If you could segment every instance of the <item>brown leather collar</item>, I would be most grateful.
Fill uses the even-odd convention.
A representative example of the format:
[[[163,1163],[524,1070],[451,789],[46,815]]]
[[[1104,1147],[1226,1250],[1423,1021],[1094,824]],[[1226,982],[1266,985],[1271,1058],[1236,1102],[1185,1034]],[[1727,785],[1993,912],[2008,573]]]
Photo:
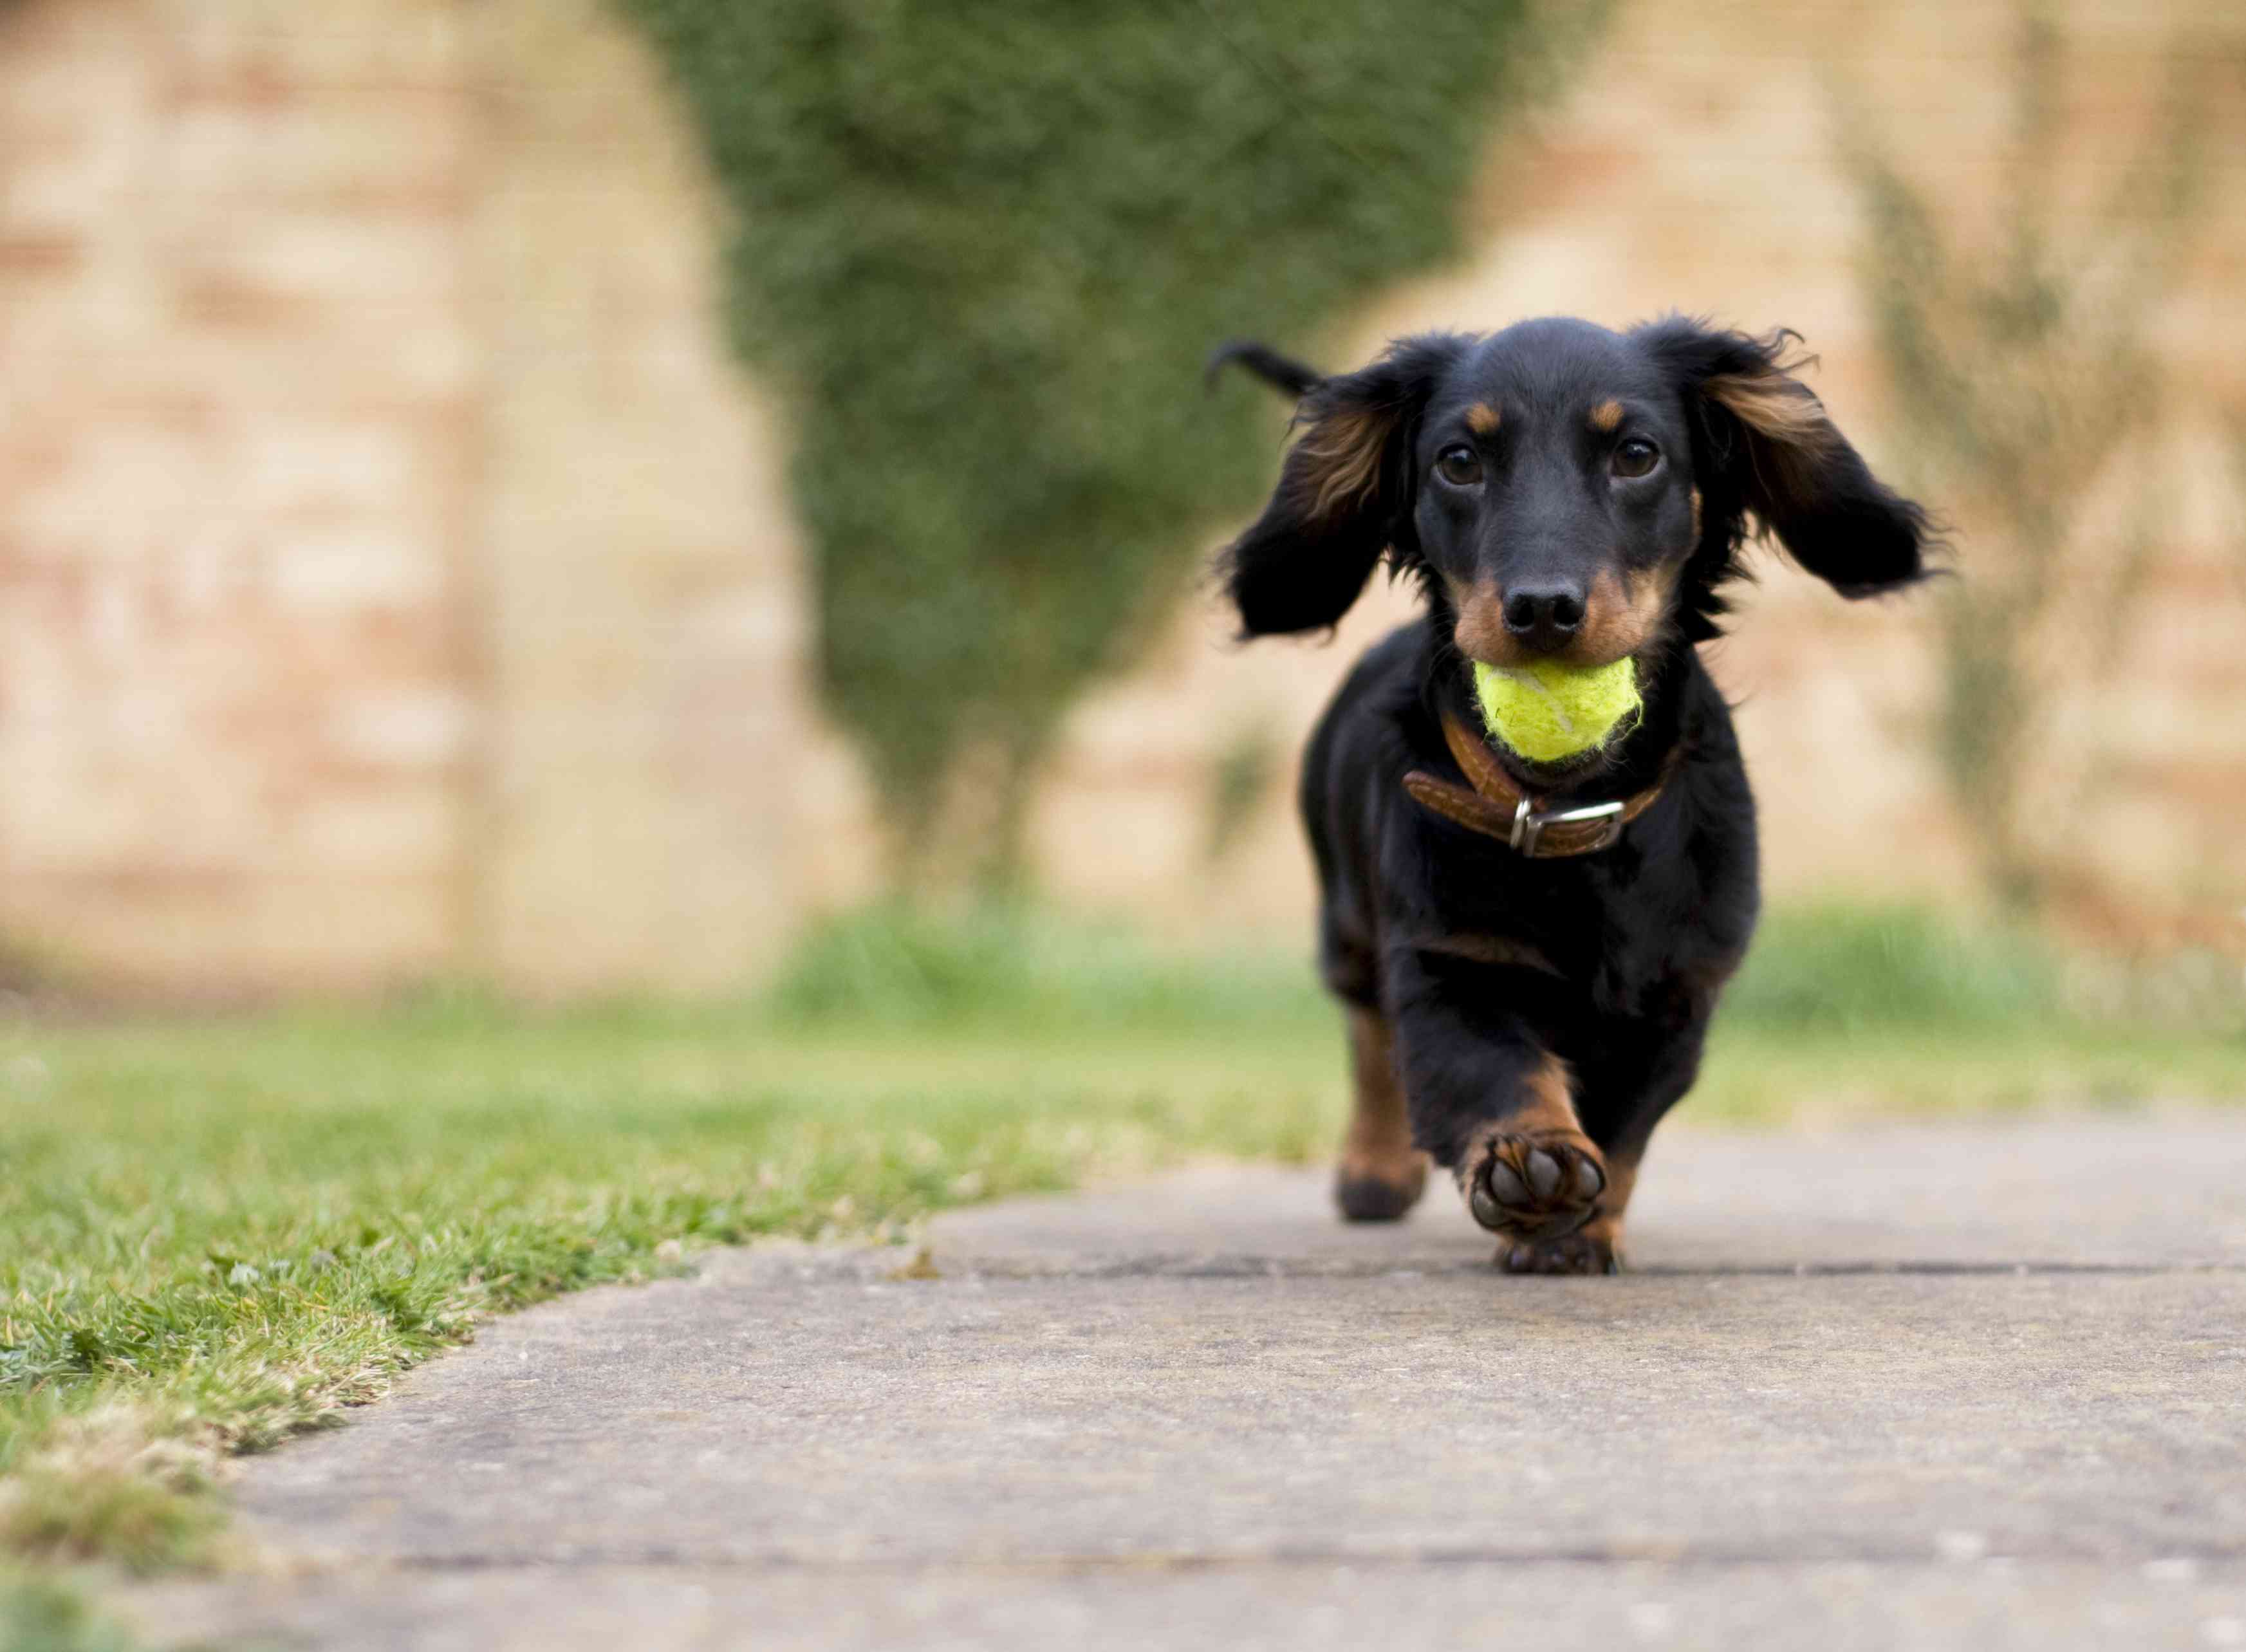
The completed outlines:
[[[1553,810],[1544,807],[1542,799],[1522,789],[1505,771],[1485,743],[1446,714],[1441,723],[1447,746],[1472,786],[1472,791],[1418,769],[1405,775],[1403,787],[1419,805],[1469,829],[1496,839],[1528,858],[1541,859],[1577,855],[1606,849],[1619,840],[1623,827],[1650,807],[1667,785],[1668,770],[1650,786],[1623,800]]]

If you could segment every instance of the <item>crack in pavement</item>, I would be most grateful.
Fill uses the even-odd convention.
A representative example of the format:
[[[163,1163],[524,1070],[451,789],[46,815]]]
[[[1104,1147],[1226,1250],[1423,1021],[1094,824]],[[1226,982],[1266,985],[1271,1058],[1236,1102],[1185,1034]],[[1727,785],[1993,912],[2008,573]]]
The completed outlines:
[[[540,1554],[405,1553],[332,1569],[425,1573],[525,1571],[558,1567],[692,1570],[746,1574],[798,1573],[882,1576],[960,1572],[1033,1575],[1101,1571],[1215,1571],[1362,1566],[1370,1568],[1496,1565],[1640,1566],[1717,1569],[1834,1565],[1908,1567],[1984,1564],[2087,1564],[2105,1567],[2246,1564],[2246,1544],[2174,1545],[2124,1553],[2095,1546],[1991,1547],[1961,1557],[1943,1553],[1938,1543],[1877,1547],[1810,1546],[1781,1553],[1757,1548],[1647,1541],[1592,1545],[1457,1545],[1375,1548],[1300,1547],[1228,1552],[1166,1551],[1089,1552],[1026,1556],[961,1555],[871,1558],[763,1553],[744,1554],[662,1547],[559,1548]]]
[[[1483,1275],[1494,1271],[1487,1260],[1451,1259],[1373,1262],[1180,1254],[1043,1262],[1010,1258],[954,1261],[930,1254],[926,1273],[891,1265],[886,1257],[870,1265],[862,1254],[808,1262],[795,1258],[768,1271],[762,1280],[715,1281],[727,1284],[767,1282],[776,1275],[798,1283],[940,1283],[982,1280],[1033,1281],[1162,1280],[1362,1280]],[[1938,1260],[1810,1261],[1789,1264],[1655,1264],[1626,1267],[1621,1277],[1672,1279],[1915,1277],[2145,1277],[2246,1274],[2243,1261],[2112,1262],[2055,1260],[1960,1261]]]

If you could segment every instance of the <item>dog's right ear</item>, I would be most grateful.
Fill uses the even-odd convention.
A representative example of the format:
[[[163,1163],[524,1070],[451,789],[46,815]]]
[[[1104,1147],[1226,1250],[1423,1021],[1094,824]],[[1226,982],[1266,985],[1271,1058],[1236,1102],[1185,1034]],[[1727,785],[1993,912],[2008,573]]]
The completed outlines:
[[[1411,449],[1419,417],[1442,371],[1456,360],[1468,341],[1456,335],[1428,335],[1400,341],[1368,368],[1318,381],[1303,397],[1296,419],[1303,431],[1287,454],[1276,489],[1258,520],[1227,549],[1220,566],[1229,594],[1241,616],[1242,638],[1323,629],[1337,623],[1358,595],[1385,550],[1415,554],[1411,518],[1414,484]]]

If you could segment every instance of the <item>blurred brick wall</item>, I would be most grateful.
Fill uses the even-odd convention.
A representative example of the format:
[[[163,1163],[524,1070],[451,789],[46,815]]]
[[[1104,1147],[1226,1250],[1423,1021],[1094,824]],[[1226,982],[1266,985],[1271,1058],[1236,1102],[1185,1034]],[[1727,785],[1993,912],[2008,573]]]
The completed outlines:
[[[766,430],[732,373],[714,313],[710,200],[693,151],[637,44],[589,0],[21,0],[0,12],[0,921],[10,940],[119,977],[187,991],[364,986],[432,974],[492,971],[529,989],[738,981],[783,941],[793,912],[792,782],[807,739],[796,550]]]
[[[807,613],[775,429],[742,383],[717,312],[716,204],[696,145],[645,47],[602,0],[479,0],[460,9],[471,25],[486,113],[474,226],[477,314],[487,377],[486,453],[476,505],[489,718],[485,833],[478,847],[483,963],[507,981],[567,990],[638,982],[711,988],[741,982],[785,943],[801,907],[807,766],[815,744],[804,679]]]
[[[647,53],[596,0],[21,0],[0,4],[0,935],[171,990],[365,986],[443,972],[488,973],[527,989],[722,985],[753,974],[807,911],[868,887],[875,840],[854,766],[809,706],[800,552],[783,495],[779,425],[730,364],[714,308],[716,219],[697,154]],[[1324,340],[1324,359],[1351,363],[1397,332],[1565,310],[1620,324],[1673,307],[1802,330],[1825,362],[1816,386],[1876,460],[1897,459],[1851,277],[1854,203],[1834,164],[1828,83],[1837,71],[1867,90],[1910,170],[1969,217],[1994,187],[2010,13],[2002,4],[1753,3],[1675,13],[1626,3],[1569,93],[1487,170],[1469,255]],[[2163,322],[2177,373],[2184,499],[2130,651],[2128,690],[2061,719],[2093,764],[2063,804],[2097,884],[2133,912],[2225,911],[2246,895],[2246,608],[2236,506],[2210,407],[2246,405],[2246,349],[2234,312],[2246,265],[2246,156],[2235,118],[2215,133],[2197,262]],[[1085,704],[1036,815],[1040,876],[1067,898],[1208,936],[1304,932],[1310,887],[1283,783],[1303,732],[1354,653],[1409,606],[1376,591],[1330,646],[1228,647],[1221,615],[1194,604],[1144,668]],[[1716,666],[1735,695],[1765,812],[1773,888],[1958,894],[1970,887],[1961,837],[1914,733],[1933,678],[1923,601],[1859,608],[1769,562]],[[2179,21],[2238,53],[2246,13],[2204,0],[2149,8],[2087,0],[2066,13],[2087,63],[2072,90],[2072,162],[2096,181],[2141,131]],[[1276,757],[1279,785],[1222,860],[1208,852],[1217,765],[1259,742]]]
[[[476,736],[466,534],[479,393],[463,240],[476,113],[459,31],[441,7],[391,3],[337,12],[335,28],[286,26],[287,9],[214,0],[46,0],[0,17],[0,906],[13,939],[47,942],[73,958],[191,987],[282,976],[349,979],[446,959],[461,926],[463,799]]]

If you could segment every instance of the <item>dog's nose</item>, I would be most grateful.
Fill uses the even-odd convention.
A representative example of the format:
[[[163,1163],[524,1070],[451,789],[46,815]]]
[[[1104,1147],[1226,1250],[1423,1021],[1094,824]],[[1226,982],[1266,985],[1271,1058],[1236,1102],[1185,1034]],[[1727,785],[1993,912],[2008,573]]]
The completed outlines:
[[[1549,650],[1563,646],[1582,627],[1585,617],[1584,591],[1572,581],[1514,585],[1507,594],[1502,613],[1507,629],[1515,639],[1529,649]]]

